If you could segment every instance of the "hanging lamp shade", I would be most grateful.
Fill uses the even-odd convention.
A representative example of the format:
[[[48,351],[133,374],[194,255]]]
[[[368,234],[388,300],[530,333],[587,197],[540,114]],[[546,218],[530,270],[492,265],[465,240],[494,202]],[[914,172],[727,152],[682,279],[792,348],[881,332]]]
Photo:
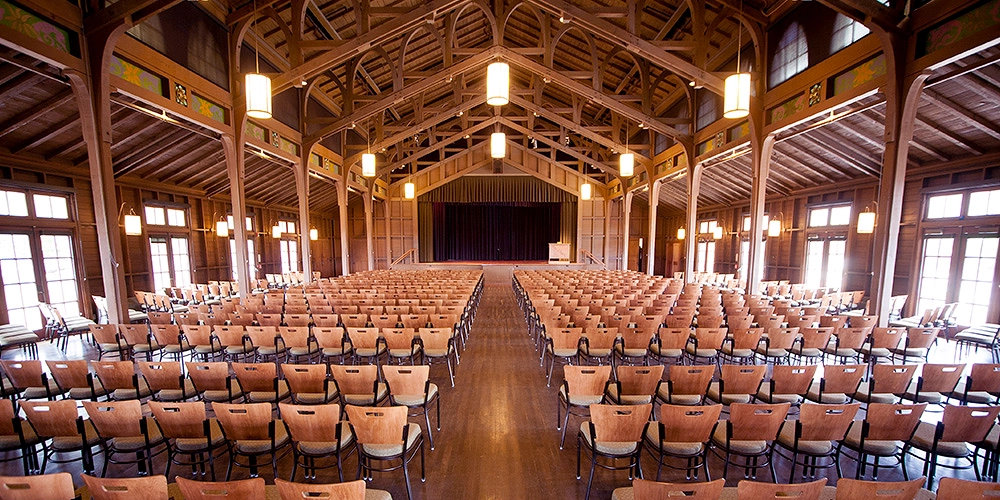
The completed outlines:
[[[404,184],[404,198],[411,200],[415,198],[415,184],[412,182],[408,182]]]
[[[310,240],[313,241],[317,241],[318,239],[318,229],[314,228],[311,228],[309,234]]]
[[[280,227],[281,226],[275,225],[271,227],[271,233],[273,238],[277,239],[281,237],[282,235],[282,231]]]
[[[504,158],[506,155],[506,140],[505,133],[501,132],[496,132],[491,134],[490,149],[492,158]]]
[[[620,156],[620,175],[623,177],[631,177],[634,173],[634,153],[625,153]]]
[[[245,93],[246,99],[247,115],[253,118],[262,119],[268,119],[272,117],[272,105],[271,80],[269,77],[259,73],[247,73],[245,76]]]
[[[874,212],[867,210],[858,214],[857,233],[860,234],[872,234],[874,231],[876,216]]]
[[[767,233],[768,237],[778,237],[781,232],[781,221],[777,219],[773,219],[768,222],[768,229]]]
[[[592,197],[592,185],[589,183],[585,183],[581,185],[580,192],[580,196],[582,200],[590,200]]]
[[[376,174],[376,166],[375,155],[371,153],[364,153],[361,158],[362,170],[362,176],[367,177],[374,177]]]
[[[224,220],[216,221],[215,231],[217,236],[222,237],[229,237],[229,231],[228,222]]]
[[[736,73],[726,78],[725,83],[724,108],[723,117],[731,119],[736,119],[745,117],[749,114],[749,110],[751,83],[751,77],[750,73]]]
[[[494,62],[489,65],[487,69],[487,104],[495,106],[507,105],[509,101],[509,64],[502,62]]]
[[[684,240],[686,236],[686,232],[685,228],[682,227],[677,229],[677,239],[680,240]]]
[[[142,234],[141,219],[137,214],[132,213],[124,216],[124,226],[125,234],[133,236]]]

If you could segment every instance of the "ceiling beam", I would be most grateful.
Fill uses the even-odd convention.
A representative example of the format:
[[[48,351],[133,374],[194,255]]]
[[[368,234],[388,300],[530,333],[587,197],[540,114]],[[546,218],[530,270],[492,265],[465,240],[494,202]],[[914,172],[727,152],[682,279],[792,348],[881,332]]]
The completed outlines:
[[[30,108],[0,125],[0,138],[30,122],[33,121],[75,98],[71,89],[66,89],[44,102]]]
[[[527,136],[537,136],[537,140],[546,144],[552,148],[571,156],[584,163],[593,165],[603,172],[614,175],[618,175],[616,169],[598,160],[592,158],[574,149],[559,143],[558,141],[554,141],[542,135],[539,135],[513,122],[506,118],[500,118],[500,122],[512,129]],[[550,160],[551,163],[559,163],[555,161]]]

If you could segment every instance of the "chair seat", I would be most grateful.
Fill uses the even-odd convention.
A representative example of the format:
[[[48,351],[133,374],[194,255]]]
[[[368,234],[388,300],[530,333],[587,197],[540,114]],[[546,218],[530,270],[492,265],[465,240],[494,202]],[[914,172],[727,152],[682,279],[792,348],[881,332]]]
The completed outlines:
[[[596,442],[596,447],[593,441],[590,431],[590,421],[583,421],[581,425],[579,434],[584,440],[588,446],[594,448],[598,452],[606,455],[619,456],[625,456],[635,452],[638,446],[638,442]]]
[[[252,391],[248,394],[250,402],[267,402],[271,403],[287,399],[290,395],[290,390],[286,380],[278,380],[278,391]]]
[[[319,456],[323,456],[335,453],[350,445],[354,440],[354,436],[347,425],[342,427],[340,443],[336,441],[326,442],[297,442],[297,448],[299,452],[306,455]]]
[[[111,394],[111,398],[117,401],[147,398],[151,395],[151,391],[143,378],[138,379],[138,389],[132,388],[122,388],[114,390]]]
[[[862,426],[859,422],[852,424],[843,442],[844,445],[851,449],[862,451],[867,454],[882,457],[888,457],[895,456],[902,445],[900,441],[874,440],[866,440],[864,444],[864,450],[861,449],[861,436]]]
[[[929,349],[925,348],[895,348],[890,350],[891,353],[899,356],[914,357],[919,357],[924,358],[927,356]]]
[[[658,450],[662,448],[663,453],[669,455],[679,457],[690,457],[699,456],[705,449],[704,443],[696,442],[675,442],[663,441],[658,443],[659,437],[659,429],[652,425],[647,429],[646,436],[646,440],[652,446],[651,450]]]
[[[709,386],[707,394],[708,399],[726,405],[730,405],[734,403],[749,403],[751,400],[751,394],[734,394],[726,393],[720,394],[719,389],[719,382],[712,382]]]
[[[235,444],[235,449],[238,453],[250,455],[269,453],[283,446],[289,442],[290,438],[284,425],[280,420],[274,420],[275,431],[274,442],[274,448],[272,448],[270,439],[266,440],[238,440]]]
[[[788,420],[782,427],[777,439],[778,443],[790,450],[795,450],[800,453],[815,456],[822,456],[829,455],[833,450],[833,444],[829,441],[807,441],[799,440],[797,449],[795,446],[795,424]]]
[[[923,402],[934,404],[943,402],[945,398],[941,393],[935,392],[921,392],[917,395],[917,381],[913,380],[907,388],[902,397],[907,400],[920,403]]]
[[[679,349],[662,348],[654,343],[652,346],[650,346],[649,352],[655,356],[663,358],[680,358],[683,354],[683,350]]]
[[[657,396],[660,400],[668,402],[670,404],[686,406],[693,406],[700,405],[702,401],[702,395],[678,394],[670,394],[665,383],[657,394]]]
[[[791,351],[795,354],[801,357],[814,358],[820,357],[824,354],[820,349],[816,348],[803,348],[801,349]]]
[[[336,387],[332,385],[328,388],[326,393],[298,393],[293,396],[297,404],[310,405],[324,404],[334,400],[338,397],[338,393]]]
[[[341,398],[345,404],[350,404],[360,406],[368,406],[387,397],[388,391],[386,384],[382,383],[378,384],[377,394],[368,393],[366,394],[342,394]]]
[[[0,436],[0,452],[6,452],[21,449],[21,444],[20,437],[16,435],[4,435]],[[25,443],[29,446],[33,446],[38,444],[42,441],[35,433],[32,427],[26,423],[22,423],[22,431]]]
[[[31,400],[32,399],[47,399],[49,394],[61,394],[61,392],[54,380],[50,378],[46,380],[46,386],[29,387],[25,389],[21,395],[21,399]]]
[[[115,343],[99,343],[97,346],[100,352],[105,353],[109,352],[126,351],[129,349],[128,344],[124,340],[120,340],[117,344]]]
[[[136,344],[132,346],[133,352],[138,353],[143,353],[154,352],[164,348],[158,344],[154,342],[150,343],[146,343]]]
[[[318,349],[310,347],[292,347],[288,349],[289,354],[294,357],[308,356],[318,353]]]
[[[735,440],[729,442],[729,446],[728,451],[738,454],[745,455],[759,455],[764,453],[768,450],[767,441],[741,441]],[[725,425],[718,425],[715,430],[712,436],[712,442],[722,450],[727,450],[726,446],[727,430]]]
[[[202,392],[202,397],[205,401],[214,402],[227,402],[243,398],[243,392],[235,386],[232,393],[227,390],[210,390]]]
[[[163,347],[164,353],[169,354],[177,354],[185,352],[191,350],[195,347],[185,343],[184,345],[178,344],[168,344]]]
[[[588,406],[592,404],[600,404],[604,399],[604,394],[599,394],[597,395],[573,395],[569,397],[568,401],[571,406]],[[567,401],[567,394],[566,396],[565,386],[560,386],[559,391],[559,398],[563,401]]]
[[[607,394],[610,399],[624,405],[636,405],[652,403],[653,395],[631,395],[629,394],[619,395],[617,385],[608,385]]]
[[[920,422],[913,436],[909,442],[913,447],[925,452],[930,452],[934,445],[934,438],[936,429],[936,425],[928,422]],[[938,442],[937,446],[936,453],[941,456],[957,458],[969,456],[971,452],[965,442]]]
[[[449,355],[449,349],[445,348],[440,349],[424,349],[423,353],[425,357],[437,358],[441,358],[445,357]]]
[[[894,394],[888,393],[874,393],[869,395],[870,381],[861,381],[857,390],[852,396],[853,399],[860,402],[867,403],[893,404],[897,402],[897,398]]]
[[[393,400],[395,404],[410,407],[415,407],[423,405],[425,402],[425,398],[423,394],[417,395],[393,395]],[[427,391],[426,401],[430,401],[438,395],[438,387],[435,383],[430,383]]]
[[[348,343],[340,348],[325,348],[321,351],[323,356],[328,357],[335,357],[346,356],[351,354],[353,350]]]
[[[402,444],[362,444],[361,448],[365,455],[376,457],[393,457],[403,454],[405,450]],[[413,424],[409,424],[408,431],[405,447],[407,451],[416,443],[417,439],[421,437],[421,429],[419,425]]]
[[[385,353],[387,351],[380,347],[378,348],[355,348],[354,352],[355,356],[362,357],[370,357],[379,356]]]
[[[642,357],[647,355],[647,349],[643,348],[642,349],[636,348],[628,348],[622,349],[621,345],[615,345],[615,352],[621,356],[626,357]],[[679,358],[679,351],[678,356]]]
[[[50,447],[56,451],[71,451],[81,449],[82,438],[79,434],[67,436],[57,436],[52,438]],[[87,445],[92,446],[99,444],[101,440],[95,428],[90,420],[84,420],[84,435]]]
[[[785,357],[789,355],[789,351],[785,349],[775,348],[769,348],[759,347],[755,352],[760,355],[768,357],[777,357],[775,358]]]
[[[860,353],[857,350],[848,348],[842,348],[838,349],[831,348],[827,349],[823,349],[823,352],[830,355],[838,357],[854,358],[858,357]]]
[[[140,451],[146,448],[146,438],[143,436],[131,436],[127,437],[116,437],[111,440],[111,446],[114,451],[127,453]],[[158,446],[163,443],[164,439],[157,425],[150,422],[149,431],[149,441],[150,447]]]
[[[891,351],[887,348],[872,348],[872,349],[864,351],[865,355],[874,358],[886,358],[891,356]]]
[[[722,347],[722,353],[728,356],[736,358],[751,358],[754,354],[754,350],[750,349],[734,349],[731,345],[727,345]]]
[[[219,445],[223,443],[224,437],[220,424],[215,418],[209,419],[210,436],[206,441],[206,438],[181,438],[175,439],[173,444],[176,450],[183,452],[190,453],[200,452]]]
[[[689,345],[685,348],[685,352],[693,356],[698,357],[709,358],[718,356],[718,350],[709,348],[701,348],[695,349],[693,345]]]
[[[88,400],[95,396],[100,397],[107,395],[106,389],[96,380],[94,380],[95,386],[93,390],[88,387],[71,388],[66,395],[71,399],[80,400]]]
[[[260,346],[256,348],[258,356],[273,356],[285,353],[287,349],[283,347],[279,349],[272,346]]]
[[[197,354],[211,354],[223,351],[224,349],[216,346],[210,345],[197,345],[193,347]],[[225,349],[228,352],[228,349]]]
[[[795,394],[780,394],[778,393],[772,394],[771,389],[769,384],[763,384],[756,394],[757,399],[771,403],[789,403],[792,405],[800,404],[803,400],[802,396]]]
[[[399,349],[389,349],[389,354],[391,357],[402,358],[419,355],[421,349],[419,345],[415,345],[409,348]]]
[[[808,400],[824,404],[843,404],[847,403],[851,400],[846,394],[825,392],[820,396],[818,385],[813,388],[810,388],[806,396]]]
[[[985,391],[972,391],[965,395],[966,385],[966,380],[961,380],[954,390],[949,395],[952,399],[960,400],[964,397],[966,398],[967,402],[979,404],[994,404],[997,400],[997,396]],[[1000,391],[1000,386],[996,390]]]
[[[570,349],[557,349],[549,348],[549,352],[555,356],[560,357],[572,357],[577,355],[578,350],[574,348]]]

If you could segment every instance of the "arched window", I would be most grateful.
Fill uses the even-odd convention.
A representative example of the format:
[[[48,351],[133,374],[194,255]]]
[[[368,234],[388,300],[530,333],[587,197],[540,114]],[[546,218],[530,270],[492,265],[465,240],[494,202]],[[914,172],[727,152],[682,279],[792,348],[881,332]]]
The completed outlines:
[[[804,29],[797,23],[793,22],[786,30],[778,43],[771,63],[769,75],[769,84],[772,88],[804,70],[808,67],[808,47]]]
[[[869,34],[870,30],[861,23],[854,20],[842,14],[838,13],[835,18],[830,49],[831,54],[836,52],[852,44],[863,37]]]

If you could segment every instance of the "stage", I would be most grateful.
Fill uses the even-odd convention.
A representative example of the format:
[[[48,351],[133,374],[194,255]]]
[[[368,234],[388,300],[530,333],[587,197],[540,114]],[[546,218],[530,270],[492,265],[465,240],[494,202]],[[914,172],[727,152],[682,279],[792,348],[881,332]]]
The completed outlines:
[[[561,269],[584,270],[597,270],[604,269],[602,265],[579,263],[550,261],[450,261],[445,262],[398,264],[392,269],[406,270],[452,269],[457,270],[499,270],[499,268],[509,268],[511,273],[515,270],[546,270]]]

